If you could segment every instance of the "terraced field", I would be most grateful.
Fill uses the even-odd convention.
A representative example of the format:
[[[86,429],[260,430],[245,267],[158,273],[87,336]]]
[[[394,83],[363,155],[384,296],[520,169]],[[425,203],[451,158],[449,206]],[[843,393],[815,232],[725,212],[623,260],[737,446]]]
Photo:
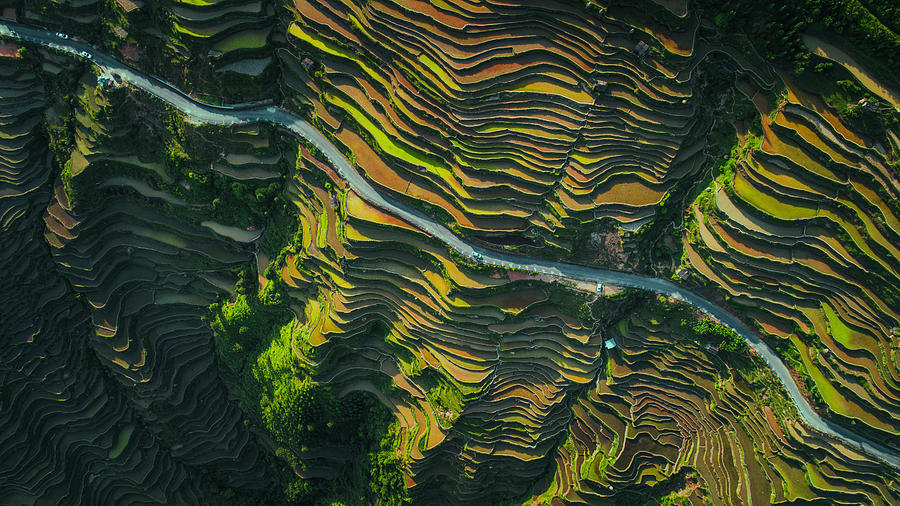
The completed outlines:
[[[312,85],[319,95],[310,98],[323,128],[328,130],[367,167],[367,174],[381,187],[436,207],[462,234],[497,246],[533,251],[565,252],[573,247],[571,234],[606,218],[623,225],[639,223],[653,216],[655,206],[682,178],[696,175],[702,157],[700,140],[687,138],[696,121],[691,86],[677,77],[686,64],[675,59],[668,67],[652,59],[642,60],[631,51],[639,38],[618,24],[584,16],[579,7],[545,9],[539,3],[485,7],[465,4],[433,6],[421,1],[401,8],[388,2],[369,2],[363,9],[350,3],[300,2],[287,34],[299,53],[312,55],[321,71]],[[300,68],[297,82],[309,81]]]
[[[199,490],[191,483],[189,471],[180,459],[174,458],[149,427],[141,422],[143,410],[112,384],[91,344],[102,343],[92,339],[91,312],[72,293],[66,277],[58,271],[50,250],[42,238],[42,215],[56,196],[39,124],[47,105],[44,89],[36,75],[8,62],[0,62],[0,100],[3,110],[0,131],[0,217],[0,240],[4,246],[0,274],[4,287],[17,287],[17,291],[4,289],[0,329],[4,348],[0,380],[3,386],[0,436],[3,460],[0,494],[8,504],[112,503],[125,502],[158,503],[187,503],[199,501]]]
[[[16,59],[0,57],[0,294],[0,337],[6,345],[0,361],[0,498],[12,504],[646,504],[900,504],[898,364],[900,333],[900,202],[898,114],[889,104],[865,105],[896,92],[896,84],[839,65],[793,74],[688,2],[656,1],[627,5],[566,2],[352,2],[341,0],[119,2],[15,5],[20,21],[52,30],[13,35],[19,24],[0,22],[0,34],[26,44]],[[104,49],[54,34],[69,18],[74,35]],[[830,87],[813,81],[836,75],[847,82]],[[266,102],[212,108],[203,102]],[[822,416],[839,429],[820,433]]]
[[[896,446],[898,434],[897,401],[896,323],[898,318],[898,223],[897,195],[900,190],[895,172],[887,165],[887,159],[870,145],[847,133],[837,119],[820,114],[812,101],[794,92],[789,81],[786,99],[772,117],[762,110],[763,136],[760,147],[736,164],[733,186],[716,189],[707,204],[713,212],[696,213],[700,241],[685,240],[688,263],[702,276],[721,286],[758,324],[764,333],[795,346],[824,408],[850,423],[867,427]]]
[[[895,504],[900,498],[895,486],[897,474],[866,463],[854,449],[820,436],[795,423],[772,398],[761,397],[754,375],[746,377],[710,351],[682,338],[670,326],[644,311],[624,318],[611,334],[621,346],[612,354],[605,374],[580,397],[572,407],[573,419],[567,441],[557,449],[555,476],[544,497],[560,496],[568,502],[591,503],[617,495],[635,485],[648,487],[686,473],[690,484],[682,495],[692,502],[747,504],[778,504],[817,499],[832,503]]]
[[[374,392],[389,406],[406,429],[404,448],[409,453],[410,484],[437,498],[441,487],[468,501],[485,493],[477,484],[483,476],[506,476],[509,490],[494,493],[520,492],[541,469],[532,462],[543,460],[566,423],[546,423],[565,414],[565,391],[590,381],[597,371],[600,344],[583,322],[560,311],[551,296],[563,289],[549,290],[534,282],[509,280],[505,272],[461,270],[444,248],[414,229],[365,203],[350,190],[335,188],[340,198],[301,182],[309,177],[297,177],[287,191],[300,210],[303,250],[286,256],[279,275],[306,308],[300,347],[308,347],[319,379],[340,390],[357,389]],[[304,158],[300,173],[319,170],[314,159]],[[459,472],[479,479],[458,485]],[[389,381],[394,387],[384,392],[378,382]],[[333,210],[328,202],[340,201],[339,209]]]

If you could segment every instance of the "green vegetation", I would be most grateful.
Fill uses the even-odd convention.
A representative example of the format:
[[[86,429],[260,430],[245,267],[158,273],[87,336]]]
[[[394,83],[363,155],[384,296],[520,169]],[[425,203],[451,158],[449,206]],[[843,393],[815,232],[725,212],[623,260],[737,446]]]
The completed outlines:
[[[187,183],[169,185],[172,192],[190,202],[201,202],[210,203],[209,217],[220,223],[242,227],[264,225],[273,210],[279,215],[279,227],[289,226],[289,220],[284,219],[288,205],[281,195],[282,182],[253,185],[232,179],[209,169],[209,163],[220,154],[215,151],[218,146],[208,140],[209,136],[224,133],[222,128],[196,127],[185,124],[182,114],[172,111],[165,118],[165,124],[170,136],[165,145],[165,162],[169,172],[175,180]]]
[[[136,450],[157,452],[160,476],[188,493],[171,503],[286,504],[516,503],[553,480],[539,500],[680,505],[707,501],[897,503],[896,475],[788,430],[797,417],[778,380],[738,335],[689,307],[630,289],[610,298],[535,279],[509,281],[507,272],[448,251],[439,241],[347,204],[349,188],[299,155],[287,133],[268,127],[198,127],[141,92],[95,86],[92,76],[29,47],[13,81],[31,69],[41,74],[49,97],[44,109],[17,88],[0,94],[0,104],[45,118],[38,142],[24,143],[28,121],[0,121],[0,144],[11,168],[35,153],[19,170],[36,198],[13,195],[8,224],[31,212],[47,272],[65,272],[64,288],[28,290],[28,305],[55,303],[66,289],[79,291],[79,309],[34,319],[33,329],[59,318],[75,318],[96,337],[54,342],[95,348],[109,366],[101,378],[122,391],[101,409],[123,413],[92,445],[103,458],[133,462]],[[484,3],[456,19],[454,1],[437,6],[443,19],[425,28],[404,9],[363,9],[347,0],[321,11],[271,2],[156,2],[126,14],[114,0],[58,8],[97,11],[75,30],[112,51],[139,44],[139,65],[214,103],[249,96],[275,97],[287,109],[301,108],[352,163],[373,156],[341,144],[355,130],[392,169],[379,175],[365,162],[359,171],[472,242],[556,260],[596,263],[603,251],[614,269],[636,268],[665,279],[680,259],[713,300],[719,278],[739,315],[789,339],[767,338],[822,409],[841,403],[847,426],[881,417],[891,442],[891,389],[873,375],[894,372],[892,308],[900,306],[893,259],[897,204],[877,153],[855,140],[859,132],[884,141],[885,128],[898,126],[896,113],[863,105],[876,99],[842,69],[789,44],[802,30],[824,31],[825,20],[780,25],[808,6],[864,5],[887,27],[895,10],[878,0],[811,0],[755,14],[712,6],[716,29],[697,25],[694,11],[678,19],[679,1],[657,0],[650,8],[592,5],[601,14],[585,20],[580,8],[524,9],[522,18],[540,21],[538,33],[516,20],[515,6]],[[764,60],[732,51],[737,30],[772,32],[753,39],[771,60],[794,67],[799,87],[823,97],[844,123],[790,84],[798,100],[786,105]],[[288,39],[263,81],[213,74],[225,63],[271,55]],[[230,242],[195,226],[202,220],[266,231],[256,243]],[[603,52],[603,29],[653,46],[646,57]],[[54,453],[73,489],[90,492],[93,477]],[[12,384],[2,404],[22,405],[45,379],[35,373],[33,384]],[[819,318],[843,347],[830,353],[803,319]],[[257,250],[272,259],[259,292],[255,262],[238,269]],[[442,29],[459,21],[505,39],[467,40],[466,31]],[[53,186],[58,180],[76,207],[71,214],[54,206]],[[45,348],[12,343],[10,355],[36,361]],[[778,103],[765,147],[761,153],[765,102]],[[205,332],[196,322],[204,313],[215,347],[189,345]],[[296,67],[296,87],[276,78],[277,68]],[[632,219],[645,225],[632,235],[618,227]],[[200,451],[179,441],[211,436]],[[869,402],[881,411],[867,420],[858,415]],[[693,206],[710,225],[701,237]],[[232,22],[259,7],[258,20]],[[718,188],[733,196],[716,209]],[[68,395],[72,381],[50,380]],[[13,363],[11,378],[31,368]],[[439,197],[423,197],[410,180]],[[231,292],[228,269],[240,279]],[[593,54],[594,73],[582,60]]]
[[[651,485],[639,485],[620,492],[615,495],[615,505],[644,506],[648,505],[663,506],[676,506],[694,504],[689,498],[692,494],[696,494],[701,502],[705,497],[704,489],[698,487],[695,469],[683,468],[680,472],[658,483]]]
[[[747,345],[746,341],[730,329],[708,318],[697,319],[691,326],[686,320],[682,320],[683,330],[689,327],[692,332],[702,340],[717,342],[721,350],[738,353],[744,353],[747,349]]]
[[[217,351],[228,372],[227,377],[239,387],[243,399],[241,404],[250,419],[259,424],[281,445],[277,455],[291,465],[294,473],[281,474],[283,502],[327,504],[336,501],[345,504],[400,504],[405,496],[402,474],[402,461],[399,455],[400,430],[389,411],[367,394],[354,393],[338,398],[328,386],[317,383],[308,375],[303,362],[292,352],[291,342],[297,327],[279,289],[281,280],[271,280],[259,295],[248,294],[242,286],[253,282],[245,273],[234,300],[211,305],[208,320],[215,336]],[[311,451],[325,451],[339,462],[332,480],[300,478],[306,466],[302,456]]]
[[[685,141],[686,147],[696,142],[706,142],[704,153],[705,159],[699,174],[683,178],[656,206],[654,220],[629,239],[635,246],[636,254],[641,260],[640,268],[649,273],[659,265],[667,266],[677,262],[684,255],[680,238],[682,229],[694,219],[688,208],[691,202],[704,197],[704,191],[716,180],[728,189],[732,182],[735,164],[752,149],[758,147],[762,133],[759,114],[752,102],[735,88],[735,73],[723,71],[732,64],[728,58],[715,54],[706,58],[700,65],[702,77],[697,94],[700,101],[700,116]],[[742,125],[749,133],[750,141],[741,147],[735,125]]]
[[[761,404],[770,405],[778,414],[788,414],[796,411],[784,392],[784,387],[764,362],[753,353],[749,353],[746,341],[728,328],[698,313],[689,306],[681,302],[670,302],[663,297],[648,298],[648,314],[667,323],[671,329],[683,338],[691,340],[703,346],[717,346],[718,350],[708,348],[722,358],[746,382],[751,385]]]
[[[815,382],[805,364],[801,356],[801,352],[786,339],[780,339],[775,341],[772,347],[789,368],[798,372],[803,384],[811,399],[816,407],[823,408],[827,406]]]
[[[900,37],[880,21],[866,6],[879,13],[891,12],[892,0],[867,0],[864,5],[860,0],[801,0],[792,2],[745,0],[724,3],[711,0],[701,0],[698,5],[710,12],[717,26],[724,31],[743,30],[766,58],[772,61],[791,65],[797,74],[802,73],[810,63],[811,55],[805,48],[799,36],[802,32],[822,30],[846,39],[856,49],[855,55],[870,55],[864,61],[872,63],[872,68],[890,80],[889,85],[896,85],[900,70]]]
[[[843,120],[857,131],[870,137],[887,143],[887,130],[900,130],[900,114],[889,104],[883,104],[884,100],[860,86],[852,74],[841,66],[812,54],[809,67],[799,74],[797,81],[803,88],[822,97],[826,103],[835,109]]]
[[[568,313],[578,317],[582,324],[589,326],[593,323],[592,307],[589,303],[589,297],[582,293],[563,286],[551,285],[546,288],[549,297],[545,303],[555,309],[562,309]]]
[[[669,322],[670,326],[682,336],[702,344],[708,344],[718,346],[720,350],[736,354],[744,354],[747,350],[747,343],[740,336],[730,329],[706,316],[701,316],[689,306],[681,302],[670,302],[661,297],[652,298],[644,295],[649,303],[650,314],[660,316]]]

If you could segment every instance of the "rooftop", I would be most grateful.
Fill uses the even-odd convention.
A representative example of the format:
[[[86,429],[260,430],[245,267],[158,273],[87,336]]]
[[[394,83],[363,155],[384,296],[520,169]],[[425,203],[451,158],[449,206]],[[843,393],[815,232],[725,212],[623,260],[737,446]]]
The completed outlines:
[[[140,56],[137,49],[135,45],[130,43],[123,43],[119,48],[120,53],[125,59],[133,61],[138,61]]]
[[[649,52],[650,48],[647,43],[643,41],[639,41],[635,47],[634,51],[639,57],[643,57]]]
[[[13,42],[0,41],[0,58],[20,58],[18,51],[20,47],[17,43]]]
[[[143,7],[143,0],[116,0],[120,7],[127,13],[139,8]]]

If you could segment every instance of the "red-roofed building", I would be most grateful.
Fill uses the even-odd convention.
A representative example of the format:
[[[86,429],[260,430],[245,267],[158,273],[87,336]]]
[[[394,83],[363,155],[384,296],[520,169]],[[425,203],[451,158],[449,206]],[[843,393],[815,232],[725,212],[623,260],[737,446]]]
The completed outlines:
[[[20,58],[18,52],[20,45],[14,42],[0,41],[0,58]]]
[[[120,45],[119,50],[122,56],[127,60],[134,61],[138,61],[140,57],[139,53],[135,45],[127,42]]]

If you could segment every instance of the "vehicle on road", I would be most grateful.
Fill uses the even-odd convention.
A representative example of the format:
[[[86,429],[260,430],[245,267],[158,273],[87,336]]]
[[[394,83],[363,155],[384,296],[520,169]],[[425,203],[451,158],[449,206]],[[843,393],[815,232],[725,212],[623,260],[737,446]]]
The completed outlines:
[[[56,35],[58,37],[62,39],[69,39],[69,36],[66,34],[61,32],[57,32]]]

